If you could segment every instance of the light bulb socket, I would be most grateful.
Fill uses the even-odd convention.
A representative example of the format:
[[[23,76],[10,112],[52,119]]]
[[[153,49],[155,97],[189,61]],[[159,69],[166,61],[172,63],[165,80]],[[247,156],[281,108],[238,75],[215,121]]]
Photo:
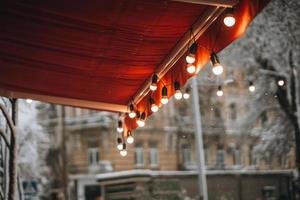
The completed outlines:
[[[155,102],[153,98],[149,98],[148,100],[150,104],[150,105],[155,104]]]
[[[123,143],[123,147],[122,150],[126,150],[126,143]]]
[[[136,114],[136,118],[139,119],[141,117],[141,113],[137,111]]]
[[[120,144],[122,143],[122,140],[119,136],[117,139],[117,143]]]
[[[130,104],[129,108],[130,112],[133,112],[134,110],[134,105],[132,104]]]
[[[219,92],[220,91],[222,91],[222,86],[220,84],[218,87]]]
[[[230,7],[225,10],[225,15],[233,15],[234,11],[234,7]]]
[[[127,137],[130,136],[132,136],[132,133],[129,129],[127,132]]]
[[[253,82],[251,81],[249,81],[249,86],[253,86]]]
[[[196,54],[198,47],[198,45],[195,41],[189,48],[189,53],[194,54]]]
[[[175,81],[174,84],[175,91],[178,90],[180,90],[180,83],[177,81]]]
[[[144,121],[146,117],[146,116],[145,112],[143,112],[140,117],[141,120]]]
[[[162,97],[167,97],[167,87],[165,85],[162,89]]]
[[[118,128],[122,128],[123,124],[124,123],[120,120],[118,120]]]
[[[153,74],[151,84],[157,84],[158,80],[158,76],[155,74]]]
[[[185,89],[185,93],[190,93],[190,87],[186,87]]]
[[[219,59],[216,53],[214,52],[212,52],[211,55],[211,61],[213,66],[220,63]]]

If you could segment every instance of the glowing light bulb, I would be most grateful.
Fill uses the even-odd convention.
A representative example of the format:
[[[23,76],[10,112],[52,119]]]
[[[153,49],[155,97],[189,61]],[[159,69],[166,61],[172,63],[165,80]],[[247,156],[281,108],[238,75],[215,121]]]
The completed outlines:
[[[220,64],[218,63],[214,65],[212,69],[213,73],[216,75],[221,75],[223,72],[223,66]]]
[[[196,42],[194,42],[189,48],[188,52],[189,52],[187,56],[186,57],[186,61],[188,64],[192,64],[194,63],[196,59],[195,55],[197,51],[198,46]]]
[[[212,72],[216,75],[221,75],[223,72],[223,67],[220,63],[220,62],[216,53],[212,52],[211,56],[212,68]]]
[[[231,27],[235,25],[236,20],[233,14],[229,13],[227,14],[226,15],[223,20],[224,23],[227,27]]]
[[[218,86],[218,89],[216,93],[218,97],[219,95],[219,97],[223,96],[223,91],[221,86]]]
[[[145,119],[146,115],[144,111],[137,120],[136,122],[139,127],[141,127],[145,126]]]
[[[130,110],[129,115],[130,118],[135,118],[136,116],[136,112],[134,110],[134,105],[132,104],[130,104],[130,108],[129,106]]]
[[[30,104],[34,101],[31,99],[26,99],[26,102]]]
[[[254,92],[256,88],[255,87],[254,85],[250,85],[249,88],[248,88],[250,92]]]
[[[132,133],[133,132],[129,131],[127,133],[127,139],[126,140],[128,144],[132,144],[134,141],[134,137],[133,139]]]
[[[193,64],[194,63],[196,59],[195,58],[195,54],[191,53],[190,53],[186,56],[186,62],[189,64]]]
[[[162,105],[163,104],[167,104],[168,102],[168,98],[166,97],[162,97],[161,100]]]
[[[278,79],[278,83],[277,81],[278,86],[283,86],[285,84],[284,80],[280,79],[279,81]]]
[[[223,92],[224,91],[221,90],[217,91],[217,96],[219,96],[219,97],[223,96]]]
[[[159,108],[158,107],[155,103],[154,99],[153,98],[149,98],[149,102],[151,107],[151,111],[153,112],[157,112]]]
[[[117,132],[121,133],[121,131],[122,133],[124,129],[123,128],[123,124],[121,120],[119,120],[118,123]]]
[[[250,92],[254,92],[256,88],[255,87],[252,81],[249,81],[249,87],[248,88]]]
[[[130,118],[132,118],[136,117],[136,113],[134,112],[130,112],[129,115]]]
[[[189,99],[190,95],[189,93],[184,93],[183,96],[184,99]]]
[[[144,127],[145,126],[145,122],[141,120],[137,120],[137,125],[140,127]]]
[[[182,94],[180,90],[176,90],[175,95],[174,94],[175,99],[180,100],[181,100],[183,95]]]
[[[121,144],[117,144],[117,149],[121,151],[123,149],[123,145]]]
[[[117,138],[117,148],[118,150],[122,150],[123,148],[122,139],[121,138]]]
[[[188,86],[185,90],[184,94],[183,95],[184,100],[185,99],[189,99],[190,95],[189,92],[190,88]]]
[[[187,67],[187,72],[191,74],[195,73],[196,69],[195,65],[193,64],[188,64]]]
[[[120,151],[120,155],[124,157],[127,155],[127,150],[125,149]]]
[[[163,104],[167,104],[168,103],[167,90],[167,89],[165,85],[162,89],[162,94],[161,103]]]
[[[157,88],[158,77],[155,73],[152,77],[151,84],[150,85],[150,89],[151,91],[155,91]]]
[[[152,104],[151,107],[151,111],[153,112],[157,112],[159,108],[158,107],[156,104]]]
[[[121,131],[122,133],[124,129],[122,128],[124,127],[117,127],[117,132],[121,133]]]
[[[175,95],[174,96],[176,100],[178,100],[182,99],[182,94],[180,90],[180,83],[177,81],[175,81],[174,84],[175,91]]]
[[[157,85],[155,84],[151,84],[150,86],[150,90],[153,91],[155,91],[157,89]]]
[[[134,140],[133,136],[129,135],[127,138],[127,140],[126,140],[128,144],[132,144],[134,141]]]
[[[218,94],[216,95],[220,97],[223,96],[223,91],[222,90],[218,90],[216,94]]]

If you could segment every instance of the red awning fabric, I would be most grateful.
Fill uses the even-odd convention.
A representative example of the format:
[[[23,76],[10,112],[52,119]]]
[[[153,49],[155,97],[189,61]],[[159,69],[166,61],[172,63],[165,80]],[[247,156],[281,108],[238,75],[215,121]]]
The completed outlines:
[[[28,0],[20,0],[18,1],[1,1],[0,6],[0,95],[16,98],[29,98],[54,103],[104,110],[125,112],[129,103],[134,100],[140,90],[156,71],[158,67],[184,36],[184,34],[192,30],[196,21],[214,6],[210,5],[181,2],[166,0],[118,0],[100,1],[96,0],[80,1],[54,0],[50,1]],[[240,0],[234,9],[234,14],[237,20],[236,25],[230,28],[224,26],[222,21],[224,13],[215,18],[196,41],[201,45],[197,52],[197,62],[198,72],[209,60],[211,51],[218,52],[244,33],[249,23],[266,4],[268,0]],[[151,114],[148,103],[148,99],[151,95],[158,104],[161,95],[162,81],[168,85],[169,97],[175,92],[171,83],[178,79],[182,87],[191,75],[186,73],[186,65],[184,57],[180,57],[160,80],[158,90],[152,94],[148,93],[136,103],[137,110],[146,112],[146,117]],[[126,117],[126,127],[133,130],[136,126],[132,120]]]

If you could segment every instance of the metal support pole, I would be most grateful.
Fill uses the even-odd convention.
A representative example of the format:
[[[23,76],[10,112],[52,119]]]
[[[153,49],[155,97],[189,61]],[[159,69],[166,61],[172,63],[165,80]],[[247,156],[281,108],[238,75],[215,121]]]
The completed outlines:
[[[17,116],[18,108],[17,99],[13,99],[11,100],[12,106],[12,110],[11,117],[12,115],[12,120],[13,126],[12,124],[10,125],[14,127],[13,130],[14,131],[11,131],[10,145],[9,156],[9,186],[8,184],[9,189],[8,196],[8,200],[14,200],[16,199],[17,179],[17,169],[16,156],[17,152],[16,141],[16,136],[15,127],[17,123]]]
[[[192,78],[192,85],[193,107],[194,115],[195,139],[197,151],[197,157],[198,177],[198,188],[201,199],[206,200],[208,200],[207,185],[206,179],[205,164],[204,154],[203,143],[203,137],[202,130],[201,117],[200,106],[198,89],[197,80],[197,76],[196,76]]]
[[[68,165],[67,156],[67,151],[66,146],[67,138],[66,127],[65,119],[66,121],[65,110],[65,106],[61,106],[61,126],[61,132],[62,136],[61,145],[61,149],[62,167],[62,176],[63,186],[64,200],[69,200],[68,185],[68,176],[67,163]]]

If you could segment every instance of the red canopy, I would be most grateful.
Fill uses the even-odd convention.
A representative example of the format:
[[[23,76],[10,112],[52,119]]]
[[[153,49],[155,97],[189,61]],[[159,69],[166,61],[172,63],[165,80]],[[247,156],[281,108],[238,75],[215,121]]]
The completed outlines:
[[[53,103],[120,112],[126,112],[128,104],[132,101],[137,105],[138,110],[145,111],[147,115],[151,114],[148,104],[149,95],[153,96],[158,104],[161,93],[161,80],[158,91],[151,95],[147,89],[152,73],[157,73],[164,84],[170,85],[169,90],[169,96],[175,92],[171,83],[176,79],[183,85],[191,75],[187,74],[185,61],[183,57],[190,43],[191,31],[203,48],[199,48],[197,52],[197,62],[198,72],[209,59],[211,50],[217,52],[244,33],[250,21],[266,4],[268,0],[241,0],[236,4],[235,0],[117,0],[101,1],[97,0],[81,1],[54,0],[50,1],[30,0],[21,0],[17,1],[0,1],[0,20],[1,24],[0,35],[0,95],[16,98],[29,98]],[[235,26],[230,28],[224,26],[222,20],[225,8],[234,6],[234,12],[237,22]]]

